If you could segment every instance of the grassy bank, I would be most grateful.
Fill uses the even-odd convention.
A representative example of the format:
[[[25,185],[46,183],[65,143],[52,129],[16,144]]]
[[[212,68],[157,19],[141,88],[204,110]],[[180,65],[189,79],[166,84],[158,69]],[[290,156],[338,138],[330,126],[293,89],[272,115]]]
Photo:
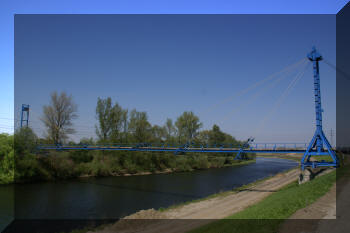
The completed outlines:
[[[217,233],[232,232],[240,233],[247,232],[264,232],[268,233],[277,232],[278,228],[283,221],[288,218],[299,209],[303,208],[314,202],[328,191],[334,183],[336,179],[336,172],[332,172],[299,186],[296,181],[277,192],[270,195],[262,201],[224,219],[216,221],[212,223],[191,231],[190,233],[208,232],[212,233],[219,232]]]
[[[277,158],[286,159],[298,162],[300,162],[303,155],[303,154],[292,155],[284,154],[275,154],[273,155],[269,154],[263,155],[265,154],[259,154],[261,155],[257,155],[257,157],[270,158]],[[321,161],[332,162],[333,161],[330,155],[319,155],[317,156],[313,156],[311,157],[311,161],[314,160]],[[339,161],[341,165],[342,163],[342,157],[339,155],[342,153],[338,152],[337,155]]]
[[[266,158],[277,158],[291,160],[296,162],[300,162],[302,155],[295,155],[279,154],[272,154],[274,155],[268,154],[261,154],[257,155],[257,157]]]
[[[17,183],[25,182],[57,180],[79,177],[84,177],[95,176],[93,177],[128,175],[145,174],[167,172],[180,172],[197,170],[201,169],[216,168],[244,164],[250,161],[254,161],[253,159],[245,161],[234,160],[232,156],[224,155],[219,155],[215,156],[203,154],[196,154],[176,155],[169,153],[139,152],[127,152],[122,151],[114,152],[88,151],[82,151],[62,152],[52,151],[45,155],[27,153],[19,156],[15,156],[16,160],[16,167],[14,175],[15,177],[14,181]],[[9,177],[8,179],[1,178],[1,183],[10,183],[14,180]],[[8,177],[6,172],[2,177]]]

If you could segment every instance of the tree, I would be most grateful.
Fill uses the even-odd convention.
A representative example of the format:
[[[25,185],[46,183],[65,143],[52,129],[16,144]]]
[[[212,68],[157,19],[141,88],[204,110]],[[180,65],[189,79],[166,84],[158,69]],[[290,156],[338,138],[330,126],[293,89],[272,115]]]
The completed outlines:
[[[164,127],[161,127],[157,125],[154,125],[152,128],[152,141],[154,142],[161,143],[165,141],[166,137],[166,132]]]
[[[0,184],[6,184],[14,182],[15,168],[14,144],[13,136],[8,134],[0,133]]]
[[[88,138],[87,137],[83,137],[82,139],[81,137],[79,144],[82,145],[95,145],[95,142],[93,138],[92,137]]]
[[[188,112],[185,111],[182,115],[178,117],[175,123],[177,129],[179,140],[180,142],[184,142],[184,139],[187,142],[191,141],[196,135],[198,131],[202,126],[202,124],[199,120],[199,119],[192,111]]]
[[[72,127],[72,120],[77,118],[76,111],[77,113],[77,105],[73,101],[71,94],[69,96],[64,92],[58,95],[57,92],[53,92],[51,95],[50,105],[43,106],[43,116],[41,119],[46,127],[47,129],[47,133],[49,140],[55,143],[63,143],[68,139],[68,135],[76,132]]]
[[[222,144],[224,143],[226,138],[225,135],[216,124],[214,124],[211,131],[210,130],[209,139],[209,143],[215,145]]]
[[[176,131],[176,130],[173,124],[172,119],[168,118],[167,119],[165,125],[163,126],[166,136],[166,141],[171,142],[174,135],[175,135]]]
[[[124,111],[121,106],[117,103],[115,103],[112,109],[111,116],[112,121],[111,128],[111,135],[110,140],[113,142],[119,142],[121,139],[121,134],[123,126],[123,117]]]
[[[128,141],[128,123],[129,125],[128,116],[128,111],[129,110],[125,109],[122,114],[122,118],[123,132],[122,142],[123,142],[127,143]]]
[[[122,140],[122,136],[123,127],[125,132],[127,125],[127,110],[123,110],[123,109],[118,103],[112,104],[112,100],[109,96],[107,99],[102,99],[98,98],[96,109],[96,116],[98,120],[98,126],[96,126],[96,133],[99,138],[100,142],[118,142]]]
[[[36,148],[38,139],[36,135],[30,127],[25,127],[18,129],[15,131],[14,138],[14,147],[16,155],[19,156],[24,155],[25,152],[34,152]]]
[[[208,145],[210,142],[210,135],[211,131],[209,130],[204,130],[199,132],[195,139],[197,141],[195,142],[204,146]]]
[[[151,129],[151,125],[148,121],[147,113],[145,112],[139,112],[134,109],[134,110],[131,111],[130,115],[129,130],[130,132],[133,136],[135,141],[138,142],[146,142],[150,137]]]
[[[98,98],[97,102],[96,111],[96,115],[98,122],[98,126],[96,126],[96,133],[101,143],[102,142],[107,142],[109,139],[111,134],[112,128],[112,120],[113,122],[112,115],[112,101],[110,97],[106,98],[108,99],[102,99]]]

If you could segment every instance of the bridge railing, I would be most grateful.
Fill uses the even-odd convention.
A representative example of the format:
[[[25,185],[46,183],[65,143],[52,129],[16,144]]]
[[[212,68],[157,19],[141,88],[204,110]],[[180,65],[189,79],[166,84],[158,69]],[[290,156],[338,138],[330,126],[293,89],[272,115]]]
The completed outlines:
[[[127,147],[136,148],[140,147],[145,148],[204,148],[202,149],[209,148],[241,148],[243,144],[211,144],[189,143],[105,143],[103,144],[95,144],[97,145],[91,144],[42,144],[38,145],[39,150],[40,149],[49,148],[68,148],[72,147],[77,148],[95,147],[114,148],[118,148]]]
[[[297,150],[306,150],[307,146],[307,143],[250,143],[249,145],[250,149],[257,149],[262,150],[266,149],[267,150],[288,150],[292,149]]]
[[[62,148],[90,148],[141,148],[198,148],[205,149],[209,148],[222,149],[228,148],[232,149],[239,149],[243,147],[243,144],[210,144],[188,143],[183,144],[177,143],[108,143],[110,144],[104,143],[106,144],[96,144],[98,145],[88,144],[44,144],[38,145],[38,149],[57,148],[57,149]],[[244,148],[254,150],[305,150],[308,144],[304,143],[250,143],[249,146],[244,146]]]

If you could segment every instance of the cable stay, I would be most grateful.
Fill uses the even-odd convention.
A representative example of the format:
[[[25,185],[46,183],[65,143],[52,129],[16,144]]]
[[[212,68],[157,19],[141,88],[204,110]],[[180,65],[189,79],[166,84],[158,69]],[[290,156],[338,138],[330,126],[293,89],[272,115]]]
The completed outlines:
[[[300,71],[289,84],[282,94],[279,97],[273,106],[260,123],[256,130],[254,135],[258,135],[264,127],[268,119],[272,117],[273,113],[278,109],[285,99],[291,92],[294,88],[298,82],[303,76],[305,74],[307,67],[308,69],[309,64],[306,64],[303,70]]]
[[[246,106],[250,104],[265,94],[283,80],[289,77],[286,75],[274,80],[266,87],[259,92],[255,93],[251,99],[246,102],[241,103],[241,105],[229,112],[221,122],[222,123],[231,118],[233,114],[238,112],[240,110]],[[304,60],[304,62],[300,64],[302,65],[306,65],[307,60]]]
[[[342,77],[347,79],[350,80],[350,75],[345,72],[339,68],[338,68],[330,62],[328,60],[324,59],[323,60],[327,65],[335,70],[335,71],[340,73]]]
[[[206,108],[203,112],[203,113],[207,113],[212,111],[214,110],[221,105],[222,105],[231,101],[241,96],[259,86],[273,79],[286,72],[288,72],[296,68],[308,59],[304,58],[302,59],[301,59],[295,63],[292,64],[285,67],[281,70],[277,72],[270,75],[264,79],[257,82],[248,87],[233,95],[225,99]]]

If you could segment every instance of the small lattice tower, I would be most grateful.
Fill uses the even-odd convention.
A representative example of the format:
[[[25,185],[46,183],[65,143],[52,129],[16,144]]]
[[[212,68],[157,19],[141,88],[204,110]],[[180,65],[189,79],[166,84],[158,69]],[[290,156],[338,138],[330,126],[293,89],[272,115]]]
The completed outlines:
[[[20,127],[22,128],[23,126],[28,127],[29,123],[29,105],[26,104],[22,104],[21,117]]]

